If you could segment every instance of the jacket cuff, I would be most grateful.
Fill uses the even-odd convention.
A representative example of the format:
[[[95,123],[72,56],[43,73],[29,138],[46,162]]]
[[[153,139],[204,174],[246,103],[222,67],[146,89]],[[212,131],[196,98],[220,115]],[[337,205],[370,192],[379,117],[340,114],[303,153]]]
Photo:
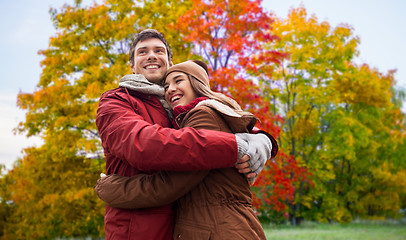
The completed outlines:
[[[258,129],[260,128],[254,127],[252,131],[252,133],[256,134],[261,133],[267,135],[270,140],[272,144],[271,157],[272,158],[276,157],[277,154],[279,149],[278,146],[278,144],[275,138],[271,135],[265,131]]]

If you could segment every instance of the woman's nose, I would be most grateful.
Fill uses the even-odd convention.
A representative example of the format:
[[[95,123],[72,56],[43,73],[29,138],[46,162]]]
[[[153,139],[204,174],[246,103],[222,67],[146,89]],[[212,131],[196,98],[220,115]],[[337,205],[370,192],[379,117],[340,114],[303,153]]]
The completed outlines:
[[[168,87],[168,90],[166,91],[170,92],[174,92],[176,89],[176,87],[172,84],[171,83]]]

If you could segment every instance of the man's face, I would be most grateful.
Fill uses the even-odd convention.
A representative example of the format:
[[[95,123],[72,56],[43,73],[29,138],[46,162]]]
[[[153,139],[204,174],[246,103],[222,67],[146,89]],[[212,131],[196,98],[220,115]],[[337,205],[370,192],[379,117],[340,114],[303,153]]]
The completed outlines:
[[[168,59],[168,53],[164,44],[162,41],[156,38],[151,38],[137,43],[135,47],[134,56],[134,63],[131,67],[132,71],[136,74],[141,74],[145,76],[147,80],[151,82],[156,84],[160,84],[169,66],[173,65]]]

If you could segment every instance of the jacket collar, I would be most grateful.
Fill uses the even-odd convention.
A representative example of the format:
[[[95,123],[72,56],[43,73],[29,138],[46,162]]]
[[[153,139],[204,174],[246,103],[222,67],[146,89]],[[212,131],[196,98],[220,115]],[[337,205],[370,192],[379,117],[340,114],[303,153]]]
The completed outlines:
[[[182,106],[178,106],[173,109],[174,118],[172,123],[175,129],[179,129],[179,127],[178,123],[180,123],[186,113],[188,112],[201,102],[208,99],[207,97],[199,97],[195,99],[192,102],[187,105]]]
[[[164,96],[164,88],[158,84],[152,83],[146,79],[143,75],[139,74],[129,74],[122,77],[119,82],[119,86],[125,88],[127,91],[127,89],[135,91],[135,92],[147,95],[156,95],[161,103],[167,114],[167,115],[171,121],[173,117],[172,111],[168,103],[165,101]],[[128,95],[128,90],[127,93]]]

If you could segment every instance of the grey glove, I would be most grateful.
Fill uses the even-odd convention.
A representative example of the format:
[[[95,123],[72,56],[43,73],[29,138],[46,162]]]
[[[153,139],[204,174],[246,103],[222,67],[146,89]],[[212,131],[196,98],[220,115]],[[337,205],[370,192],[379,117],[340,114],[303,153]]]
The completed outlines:
[[[235,133],[236,139],[238,150],[238,157],[237,162],[245,155],[247,155],[248,145],[248,141],[247,141],[243,138],[236,134]]]
[[[263,169],[266,162],[271,156],[272,144],[270,139],[264,134],[260,134],[237,133],[235,134],[238,147],[239,155],[239,159],[246,153],[250,158],[249,162],[251,171],[259,174]],[[248,147],[244,153],[239,150],[244,151],[246,146],[243,142],[247,143]]]

